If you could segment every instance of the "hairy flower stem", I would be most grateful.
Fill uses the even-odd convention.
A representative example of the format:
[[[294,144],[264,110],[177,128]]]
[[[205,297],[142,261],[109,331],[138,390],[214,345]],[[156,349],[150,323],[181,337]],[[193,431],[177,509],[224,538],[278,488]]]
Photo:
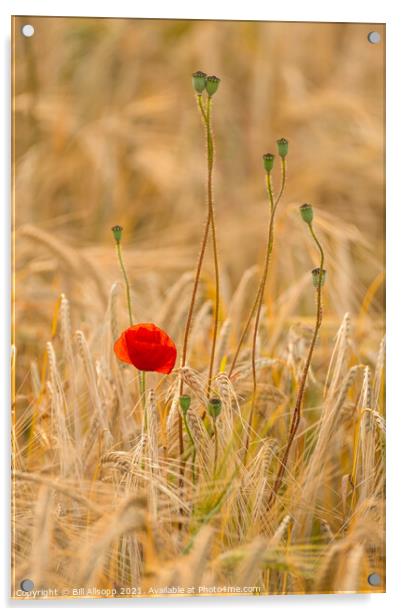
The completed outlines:
[[[254,414],[257,390],[256,357],[257,338],[262,306],[263,304],[266,281],[268,276],[269,268],[273,245],[273,237],[275,208],[272,185],[271,174],[267,172],[266,177],[267,190],[270,206],[270,216],[267,245],[264,268],[259,290],[259,295],[256,310],[256,315],[253,334],[251,359],[252,367],[253,388],[252,392],[250,409],[246,431],[246,439],[244,457],[244,464],[246,464]]]
[[[193,451],[192,452],[192,475],[193,483],[194,485],[196,480],[195,469],[195,465],[196,453],[197,453],[196,449],[196,445],[192,434],[187,420],[187,416],[186,413],[183,413],[183,420],[185,428],[186,431],[192,446]]]
[[[236,366],[240,352],[246,337],[252,320],[255,312],[258,306],[260,301],[261,291],[264,283],[262,278],[252,307],[249,313],[246,323],[244,327],[234,356],[232,362],[229,372],[228,376],[231,377]],[[281,188],[273,208],[275,212],[284,192],[285,187],[286,183],[286,160],[282,159],[281,158],[282,172]],[[269,247],[269,241],[266,246]]]
[[[213,181],[214,148],[213,135],[211,125],[211,97],[207,98],[207,107],[205,121],[205,125],[207,136],[208,170],[207,179],[207,190],[208,208],[211,227],[215,275],[215,298],[214,321],[213,334],[209,368],[208,376],[207,397],[209,397],[214,366],[216,344],[219,321],[220,297],[220,291],[219,270],[217,246],[215,218],[213,204],[212,179]]]
[[[208,217],[205,226],[196,271],[190,304],[185,329],[181,362],[181,367],[185,367],[187,356],[189,335],[195,304],[196,296],[199,284],[201,270],[206,248],[210,223],[210,215],[208,212]],[[184,381],[181,377],[180,388],[180,395],[184,394],[183,393]]]
[[[215,356],[216,344],[219,321],[220,297],[220,291],[219,268],[217,247],[215,217],[214,215],[212,183],[213,179],[214,151],[213,135],[211,124],[211,97],[208,97],[206,110],[204,107],[201,95],[197,95],[197,102],[205,126],[207,143],[207,159],[208,163],[207,182],[207,195],[208,213],[201,245],[196,271],[193,289],[185,330],[182,355],[181,366],[185,366],[187,355],[189,334],[194,310],[196,295],[198,289],[201,271],[207,243],[209,230],[211,226],[214,259],[215,279],[215,294],[214,323],[211,352],[209,366],[208,377],[207,396],[209,396],[210,392]],[[179,422],[179,432],[183,432],[181,416]],[[184,383],[181,378],[180,392],[182,396]]]
[[[129,317],[130,326],[132,326],[134,322],[133,319],[131,299],[130,286],[127,274],[122,255],[121,248],[121,244],[119,240],[116,244],[116,249],[120,267],[125,283],[127,301],[127,305]]]
[[[138,371],[139,377],[139,385],[141,402],[144,412],[144,419],[145,431],[147,428],[147,423],[146,402],[146,381],[145,372],[143,371]]]
[[[193,287],[185,328],[181,361],[181,367],[183,368],[186,364],[189,336],[194,310],[196,297],[198,289],[202,267],[206,249],[211,218],[211,212],[209,207],[201,243],[201,246],[197,264]],[[178,419],[179,443],[180,456],[182,457],[184,449],[183,440],[183,422],[181,414],[179,412]],[[201,95],[197,95],[197,103],[204,121],[206,121],[206,113],[203,106]],[[179,395],[183,395],[184,383],[183,376],[180,379],[180,388]]]
[[[253,335],[252,348],[252,365],[253,387],[249,413],[246,430],[246,438],[244,454],[244,464],[246,464],[253,421],[257,389],[256,366],[256,351],[258,331],[266,284],[273,247],[275,213],[284,191],[286,182],[286,160],[281,158],[281,186],[278,198],[274,199],[272,183],[272,177],[270,172],[266,173],[266,185],[270,208],[270,217],[268,231],[268,237],[264,265],[263,273],[254,303],[252,307],[237,348],[229,373],[230,378],[236,365],[240,350],[246,336],[255,312],[256,316]]]
[[[120,241],[116,241],[116,249],[119,263],[120,267],[125,283],[127,302],[128,313],[130,326],[134,324],[132,308],[131,299],[130,285],[122,254]],[[145,409],[145,373],[142,371],[138,371],[138,380],[141,403],[144,413],[144,419],[146,422]]]
[[[299,384],[298,391],[290,428],[287,445],[279,467],[278,473],[267,504],[267,510],[269,511],[275,501],[276,497],[281,486],[283,477],[285,473],[291,448],[297,432],[301,417],[302,406],[307,378],[311,363],[312,357],[322,320],[322,284],[324,265],[324,253],[321,245],[313,229],[312,222],[308,226],[313,239],[317,245],[320,255],[320,269],[318,285],[316,291],[316,317],[314,333],[310,345],[307,357]]]
[[[214,155],[214,148],[212,131],[211,126],[211,97],[209,96],[207,100],[207,109],[204,108],[201,95],[197,95],[197,101],[205,127],[207,136],[207,157],[208,163],[207,190],[208,212],[197,265],[194,283],[185,330],[181,363],[181,367],[185,366],[187,355],[189,334],[194,310],[197,291],[208,238],[209,228],[212,227],[212,238],[214,254],[215,276],[216,283],[215,300],[215,317],[212,346],[208,377],[208,381],[207,396],[209,396],[215,353],[219,315],[219,275],[216,240],[216,231],[213,206],[212,187],[212,182]],[[178,418],[179,440],[179,450],[181,459],[183,459],[184,448],[183,435],[183,420],[180,413]],[[182,461],[180,469],[180,486],[183,486],[184,466]],[[181,378],[180,385],[180,395],[182,395],[184,383],[183,378]]]
[[[214,418],[213,421],[214,441],[214,459],[213,474],[215,477],[217,464],[218,456],[218,435],[216,423],[216,418]]]

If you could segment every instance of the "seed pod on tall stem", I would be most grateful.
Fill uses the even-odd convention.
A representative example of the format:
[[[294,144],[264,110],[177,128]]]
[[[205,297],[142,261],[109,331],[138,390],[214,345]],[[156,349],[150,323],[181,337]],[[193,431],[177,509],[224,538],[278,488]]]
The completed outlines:
[[[212,97],[217,91],[220,81],[217,76],[209,76],[198,70],[193,76],[193,85],[196,92],[197,102],[205,128],[206,134],[207,158],[207,217],[201,242],[201,246],[197,264],[192,294],[185,327],[181,363],[181,367],[185,367],[187,356],[189,335],[191,326],[197,292],[210,228],[211,228],[215,271],[215,298],[213,335],[209,366],[207,393],[209,395],[212,377],[219,320],[220,290],[215,218],[213,203],[213,186],[214,147],[211,118],[211,111]],[[183,392],[183,379],[181,379],[180,390],[180,396]],[[181,435],[183,431],[182,424],[180,430]],[[202,98],[205,92],[206,100]]]
[[[133,326],[133,314],[131,300],[131,292],[130,285],[121,250],[121,244],[123,229],[119,224],[112,227],[113,238],[114,237],[117,255],[121,271],[125,282],[125,286],[127,302],[127,306],[130,326]],[[142,406],[145,414],[145,372],[139,369],[138,374],[139,389]]]
[[[273,192],[272,179],[272,173],[274,162],[274,155],[269,153],[263,156],[263,162],[266,175],[266,185],[270,208],[270,214],[268,230],[268,234],[263,272],[254,303],[251,309],[234,356],[229,373],[230,378],[236,365],[241,348],[245,339],[255,312],[256,314],[255,323],[253,332],[252,353],[252,367],[253,387],[250,405],[250,409],[246,429],[246,438],[244,454],[244,464],[246,464],[254,414],[257,390],[256,363],[256,351],[258,331],[265,290],[273,247],[274,229],[274,222],[276,210],[284,192],[286,181],[286,158],[288,151],[288,143],[286,139],[282,138],[277,141],[278,153],[281,159],[281,187],[278,196],[275,201]]]
[[[312,280],[316,295],[316,315],[314,331],[301,377],[299,382],[297,395],[292,417],[287,444],[282,458],[280,462],[278,473],[268,500],[267,507],[267,511],[271,508],[275,500],[282,483],[283,478],[286,471],[288,459],[292,445],[296,436],[300,421],[303,402],[307,378],[311,363],[313,353],[322,321],[322,290],[326,276],[326,271],[324,268],[324,254],[322,246],[315,233],[313,226],[313,210],[312,206],[308,204],[304,204],[300,208],[301,217],[308,226],[311,235],[319,251],[320,257],[320,263],[319,267],[312,270]]]
[[[220,292],[219,269],[217,243],[215,217],[213,201],[213,177],[214,155],[214,145],[211,118],[211,111],[212,97],[218,89],[220,79],[215,76],[208,76],[206,82],[207,99],[206,104],[206,111],[202,115],[204,122],[206,134],[207,152],[207,192],[208,214],[210,221],[212,240],[214,264],[215,276],[215,295],[214,320],[208,376],[207,397],[209,396],[210,392],[214,363],[219,322],[220,298]],[[200,97],[198,101],[202,104]]]
[[[219,316],[219,307],[220,299],[219,276],[215,220],[213,204],[213,193],[212,188],[214,156],[214,146],[211,122],[211,101],[219,86],[220,80],[217,76],[208,76],[200,70],[193,74],[193,86],[196,93],[197,102],[205,128],[206,134],[207,156],[207,202],[208,208],[207,217],[201,242],[201,246],[197,264],[194,282],[185,328],[181,361],[182,369],[186,364],[189,336],[202,267],[210,228],[211,226],[214,259],[215,277],[215,310],[213,336],[208,376],[207,396],[209,396],[213,371]],[[180,460],[180,476],[179,487],[183,488],[184,468],[183,455],[184,451],[183,430],[183,417],[179,412],[178,419],[179,447]],[[179,396],[183,395],[184,382],[181,376]],[[206,101],[202,100],[205,93]]]

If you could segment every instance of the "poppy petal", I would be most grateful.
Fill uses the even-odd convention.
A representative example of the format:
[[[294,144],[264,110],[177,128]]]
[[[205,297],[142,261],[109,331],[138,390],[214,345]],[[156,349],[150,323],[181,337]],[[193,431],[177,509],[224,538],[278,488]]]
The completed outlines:
[[[138,340],[137,331],[128,330],[126,333],[127,346],[128,354],[132,364],[140,370],[161,372],[166,374],[170,373],[174,366],[177,354],[176,348],[173,343],[164,332],[159,333],[154,331],[150,332],[150,341],[146,340],[143,330],[140,334],[140,338]],[[153,341],[159,337],[159,341]]]
[[[128,352],[126,341],[126,332],[123,332],[115,343],[114,346],[114,351],[118,358],[122,361],[126,363],[132,363]]]
[[[177,351],[174,343],[165,332],[152,323],[140,323],[129,328],[123,332],[119,339],[115,344],[115,351],[118,357],[123,361],[130,363],[140,370],[145,371],[152,371],[169,374],[174,367],[177,356]]]

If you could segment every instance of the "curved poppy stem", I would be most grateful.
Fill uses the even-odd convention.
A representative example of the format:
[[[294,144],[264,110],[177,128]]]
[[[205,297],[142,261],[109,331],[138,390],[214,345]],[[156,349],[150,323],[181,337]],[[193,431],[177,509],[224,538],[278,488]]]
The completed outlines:
[[[219,319],[220,293],[219,268],[217,249],[216,230],[213,203],[213,194],[212,187],[214,156],[214,146],[212,129],[211,124],[211,97],[209,96],[207,100],[207,107],[205,110],[201,95],[197,95],[197,103],[205,126],[207,141],[207,158],[208,162],[207,185],[207,192],[208,212],[201,244],[200,252],[197,264],[195,277],[185,329],[181,363],[181,367],[185,366],[187,357],[189,334],[195,305],[195,301],[200,279],[201,272],[207,244],[209,230],[211,226],[214,258],[215,278],[215,295],[214,324],[212,345],[209,366],[208,375],[207,396],[209,396],[213,372]],[[182,456],[183,450],[183,422],[180,414],[179,417],[179,443],[180,453]],[[182,377],[180,383],[180,395],[183,395],[184,382]]]
[[[249,313],[246,323],[244,327],[234,356],[232,362],[229,372],[228,376],[231,377],[236,366],[241,349],[244,342],[252,320],[260,300],[261,290],[264,283],[262,278],[259,286],[253,305]],[[286,160],[281,158],[282,173],[281,188],[275,203],[274,211],[275,211],[283,195],[286,183]],[[269,243],[266,245],[269,246]]]
[[[254,415],[257,390],[256,361],[256,350],[259,325],[265,290],[273,248],[274,232],[274,222],[276,210],[284,192],[286,181],[286,160],[281,157],[281,186],[279,194],[275,201],[274,197],[271,172],[266,172],[266,185],[270,208],[270,217],[268,231],[268,236],[263,273],[254,303],[252,307],[237,348],[229,373],[230,378],[236,365],[241,347],[244,341],[255,312],[256,316],[253,334],[252,349],[252,368],[253,388],[246,430],[246,438],[244,456],[244,465],[247,462],[248,450]]]
[[[207,396],[209,398],[214,365],[216,345],[219,322],[220,298],[220,291],[219,268],[216,233],[215,217],[213,203],[213,189],[212,185],[213,179],[214,151],[214,146],[212,129],[211,124],[211,95],[207,100],[207,108],[205,120],[205,124],[207,135],[208,169],[207,182],[207,191],[209,218],[211,223],[212,241],[213,247],[215,278],[215,298],[214,321],[212,345],[210,359],[208,377]]]
[[[140,396],[144,414],[144,429],[147,430],[147,426],[148,422],[146,408],[146,381],[145,372],[143,371],[138,371],[139,376],[139,380]]]
[[[125,283],[127,302],[128,313],[130,326],[134,324],[132,307],[131,300],[130,284],[124,262],[121,249],[121,243],[119,239],[115,241],[118,259],[120,267]],[[144,420],[146,423],[145,408],[145,373],[142,371],[138,371],[138,382],[141,404],[143,409],[144,415]]]
[[[218,456],[218,435],[216,423],[216,418],[213,419],[214,433],[214,459],[213,474],[215,477],[217,464]]]
[[[259,291],[259,296],[257,306],[252,345],[252,366],[253,388],[250,411],[247,426],[247,431],[244,458],[244,463],[246,465],[249,446],[250,435],[252,428],[257,392],[256,357],[257,338],[266,283],[268,276],[273,248],[274,232],[274,220],[276,210],[284,190],[286,178],[286,162],[284,158],[281,158],[282,168],[282,180],[280,192],[275,202],[274,200],[271,173],[266,173],[266,183],[270,206],[270,219],[268,233],[268,238],[264,269]]]
[[[307,378],[311,363],[314,349],[322,321],[322,287],[324,267],[324,254],[323,249],[313,229],[311,221],[308,225],[312,237],[316,244],[320,254],[320,269],[317,289],[316,290],[316,317],[314,333],[310,345],[307,357],[299,384],[297,396],[292,418],[287,445],[279,467],[278,473],[267,504],[267,511],[269,511],[275,501],[278,492],[281,486],[286,469],[289,456],[292,445],[296,436],[301,417],[302,406]]]
[[[185,428],[186,431],[191,443],[193,449],[192,456],[192,475],[193,483],[194,485],[196,480],[195,471],[195,465],[196,453],[197,453],[196,449],[196,445],[192,434],[187,420],[187,414],[183,412],[183,420]]]
[[[125,283],[127,302],[130,326],[132,326],[134,322],[133,320],[132,307],[131,300],[130,285],[127,274],[122,255],[121,249],[121,245],[120,241],[116,241],[116,249],[121,270]]]
[[[197,263],[193,287],[185,328],[181,361],[181,367],[183,368],[186,364],[189,337],[194,310],[196,297],[198,289],[202,267],[206,249],[211,218],[211,214],[208,207],[208,213],[201,242],[201,247]],[[181,415],[179,412],[178,417],[179,449],[180,457],[182,459],[184,451],[183,432],[183,420]],[[204,122],[206,118],[206,113],[203,106],[201,95],[197,95],[197,103]],[[183,377],[181,375],[180,380],[179,396],[183,395],[184,383]],[[182,462],[181,464],[180,471],[181,475],[184,474],[184,467]]]
[[[261,313],[264,297],[265,287],[268,274],[273,244],[273,230],[275,207],[273,193],[271,173],[266,173],[266,179],[267,191],[269,196],[270,208],[270,217],[267,246],[263,274],[260,286],[256,312],[252,343],[252,353],[251,358],[253,386],[250,409],[246,431],[246,439],[244,457],[244,463],[246,465],[250,438],[254,414],[257,390],[256,357],[257,338]]]
[[[200,278],[200,276],[206,248],[211,218],[210,211],[208,208],[208,214],[202,238],[200,251],[197,264],[192,293],[188,312],[184,335],[181,363],[181,367],[185,366],[187,357],[188,343],[191,325]],[[202,116],[205,122],[206,117],[206,113],[203,106],[201,95],[197,95],[197,102]],[[183,393],[183,378],[181,378],[180,391],[181,396]]]

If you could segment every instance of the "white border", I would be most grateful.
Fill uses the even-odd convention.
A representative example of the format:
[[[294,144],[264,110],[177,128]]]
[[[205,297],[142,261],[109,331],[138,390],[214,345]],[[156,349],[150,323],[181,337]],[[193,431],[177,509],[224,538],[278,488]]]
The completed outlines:
[[[9,451],[7,447],[9,439],[9,298],[10,160],[10,105],[9,100],[10,18],[11,14],[29,15],[92,16],[233,19],[255,19],[293,21],[321,21],[387,23],[387,325],[388,333],[387,372],[388,387],[387,406],[387,479],[388,483],[387,530],[387,594],[370,596],[342,595],[257,598],[216,598],[116,601],[73,601],[56,606],[55,602],[20,603],[7,601],[9,586],[9,561],[8,550],[2,555],[0,584],[3,604],[7,609],[54,609],[58,607],[78,611],[85,608],[108,609],[163,610],[168,613],[182,609],[192,612],[251,609],[257,614],[274,610],[283,613],[313,614],[332,613],[379,615],[379,610],[397,614],[397,606],[401,603],[399,591],[401,584],[401,522],[402,518],[401,477],[402,410],[400,406],[401,350],[402,281],[400,275],[402,260],[400,236],[402,232],[402,184],[399,180],[402,138],[401,123],[402,98],[400,70],[402,54],[402,30],[401,5],[397,0],[366,1],[335,0],[331,3],[311,0],[288,0],[284,2],[267,2],[252,0],[239,4],[204,0],[199,3],[179,2],[175,0],[140,3],[117,0],[91,2],[87,0],[45,0],[15,1],[3,0],[0,7],[2,48],[0,95],[1,112],[0,117],[2,138],[0,176],[2,188],[0,238],[2,250],[0,262],[0,296],[2,300],[0,339],[0,376],[3,395],[1,408],[3,448],[2,459],[4,468],[1,512],[3,545],[8,547],[9,525],[8,501],[9,497]]]
[[[387,0],[380,3],[372,1],[356,3],[345,0],[339,0],[330,4],[309,0],[302,2],[292,0],[285,3],[267,3],[250,0],[246,3],[227,3],[208,0],[197,3],[182,2],[175,0],[171,0],[167,3],[162,1],[155,1],[151,3],[136,3],[120,0],[91,2],[87,0],[60,0],[56,3],[52,0],[17,0],[6,2],[14,14],[31,15],[49,15],[72,16],[76,15],[91,16],[141,17],[213,19],[241,19],[297,21],[323,21],[348,22],[352,21],[372,23],[385,21],[390,11],[395,13],[395,8]]]

